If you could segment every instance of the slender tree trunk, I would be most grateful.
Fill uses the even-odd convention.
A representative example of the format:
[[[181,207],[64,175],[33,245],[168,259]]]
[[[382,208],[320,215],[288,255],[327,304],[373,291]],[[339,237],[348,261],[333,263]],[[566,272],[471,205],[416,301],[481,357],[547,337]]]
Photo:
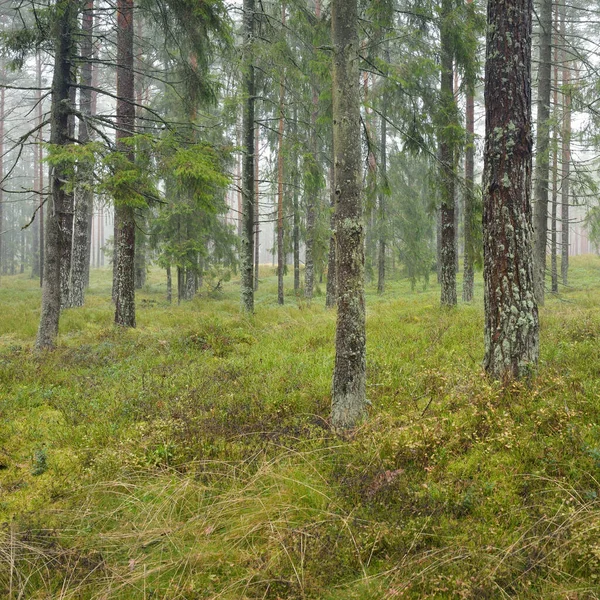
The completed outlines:
[[[284,107],[285,97],[284,76],[281,74],[279,96],[279,117],[278,140],[278,193],[277,216],[277,245],[278,267],[278,305],[284,305],[284,263],[285,259],[284,252],[284,232],[283,209],[283,195],[284,187],[283,183],[284,169],[283,139],[284,131]],[[282,26],[285,30],[285,3],[282,6]]]
[[[551,71],[552,55],[551,50],[552,34],[552,0],[541,0],[539,11],[540,34],[539,43],[538,97],[537,106],[537,133],[534,197],[534,282],[536,299],[539,305],[544,305],[545,279],[547,242],[547,233],[549,182],[550,104],[551,96]]]
[[[563,96],[563,125],[562,138],[561,209],[561,277],[563,285],[568,285],[569,249],[570,240],[569,231],[570,172],[571,158],[571,97],[572,93],[570,88],[571,82],[570,64],[565,50],[566,44],[565,36],[566,32],[566,6],[563,2],[561,9],[561,35],[563,48],[562,55],[562,81],[564,89]]]
[[[169,304],[172,302],[172,277],[171,266],[170,264],[166,266],[167,286],[167,300]]]
[[[294,291],[297,296],[300,290],[300,220],[298,183],[298,153],[296,149],[297,119],[297,109],[295,105],[293,111],[292,131],[293,147],[293,180],[292,184],[293,190],[293,257],[294,279]]]
[[[486,129],[483,188],[484,200],[484,241],[485,369],[493,377],[504,381],[525,376],[537,364],[539,353],[539,326],[533,279],[531,207],[530,203],[532,150],[531,127],[531,21],[533,9],[532,0],[491,0],[488,4],[485,85]]]
[[[474,230],[475,226],[474,219],[474,159],[475,147],[474,124],[474,82],[468,80],[467,85],[465,120],[466,130],[465,167],[464,225],[464,256],[463,279],[463,302],[472,302],[474,291],[474,267],[475,257]],[[467,0],[470,4],[473,0]]]
[[[134,43],[133,0],[117,0],[117,108],[116,112],[117,130],[116,134],[117,148],[133,163],[135,154],[123,141],[134,134],[135,120]],[[135,219],[133,207],[124,202],[115,202],[115,243],[116,255],[115,324],[126,327],[135,327],[136,322],[135,309]]]
[[[441,178],[441,204],[440,208],[441,226],[441,247],[440,262],[441,304],[448,307],[455,306],[457,302],[456,289],[456,249],[455,226],[455,187],[454,164],[455,145],[452,139],[452,126],[456,124],[456,111],[453,87],[453,50],[451,17],[453,8],[451,0],[442,0],[441,27],[440,35],[441,47],[441,105],[439,143]]]
[[[37,122],[40,127],[37,133],[37,140],[38,172],[39,190],[40,194],[39,199],[39,273],[40,288],[43,284],[44,274],[45,248],[45,234],[44,211],[44,176],[43,153],[43,128],[40,126],[43,121],[43,114],[41,93],[42,77],[42,65],[39,51],[36,56],[36,80],[38,89],[37,116]]]
[[[5,88],[1,87],[0,90],[0,181],[3,181],[4,177],[4,132],[5,110]],[[4,256],[5,252],[4,243],[5,228],[4,223],[4,202],[3,185],[0,185],[0,274],[4,265]],[[4,79],[5,73],[3,58],[2,63],[0,76]]]
[[[75,216],[71,276],[71,305],[76,307],[83,306],[84,302],[85,291],[89,278],[90,248],[90,228],[93,212],[93,171],[88,167],[85,173],[81,174],[84,182],[77,190],[75,209]],[[81,84],[90,88],[92,84],[93,27],[93,0],[88,0],[82,16],[81,39],[81,55],[83,63],[81,67]],[[79,142],[82,146],[90,142],[91,137],[87,120],[91,115],[91,89],[82,88],[80,90],[80,103]]]
[[[387,99],[384,94],[383,105],[381,111],[381,138],[380,173],[380,181],[378,198],[379,204],[379,237],[378,260],[378,294],[383,294],[385,290],[385,276],[386,238],[387,228],[386,218],[387,171]]]
[[[254,251],[254,204],[256,200],[254,192],[254,118],[255,84],[253,58],[255,11],[255,0],[243,0],[243,25],[244,37],[243,60],[243,91],[245,96],[243,110],[242,136],[245,154],[243,158],[242,179],[243,214],[242,213],[243,228],[240,245],[241,273],[241,305],[243,310],[248,313],[253,313],[254,309],[253,261]]]
[[[360,115],[358,54],[359,50],[357,27],[358,21],[357,0],[332,0],[331,9],[333,51],[334,55],[332,88],[333,102],[334,164],[335,173],[337,262],[338,290],[338,307],[335,344],[336,350],[332,395],[332,425],[334,429],[343,430],[354,427],[364,415],[366,410],[366,349],[364,287],[364,230],[362,214],[361,181]]]
[[[336,263],[336,240],[335,236],[336,224],[336,208],[335,185],[335,171],[333,165],[330,169],[330,233],[328,261],[326,297],[326,308],[334,308],[337,303],[337,286]]]
[[[254,137],[254,171],[254,291],[257,291],[259,286],[260,264],[260,189],[259,185],[260,173],[260,140],[258,123],[256,123]]]
[[[61,218],[69,206],[64,187],[65,176],[58,167],[53,167],[50,175],[51,193],[48,199],[48,208],[46,222],[45,250],[41,313],[36,343],[37,349],[50,349],[55,346],[58,330],[61,302]],[[63,17],[57,21],[54,36],[54,71],[52,85],[51,125],[50,144],[57,146],[68,145],[68,118],[70,113],[69,96],[72,68],[72,58],[75,52],[74,35],[76,27],[76,5],[68,0],[60,0],[57,7]]]
[[[32,278],[39,278],[40,271],[39,254],[40,250],[39,245],[40,241],[39,236],[39,215],[34,211],[38,211],[41,197],[39,181],[39,166],[38,162],[39,158],[38,148],[36,139],[36,143],[33,147],[33,189],[34,193],[33,206],[33,210],[35,213],[35,218],[32,224]],[[41,90],[36,93],[36,101],[40,103],[41,97]]]
[[[558,113],[558,47],[554,43],[553,80],[553,112],[554,116],[553,120],[552,165],[552,192],[551,215],[551,293],[558,293],[557,249],[557,215],[558,193],[558,127],[557,123]],[[557,10],[557,5],[555,5],[555,13]]]

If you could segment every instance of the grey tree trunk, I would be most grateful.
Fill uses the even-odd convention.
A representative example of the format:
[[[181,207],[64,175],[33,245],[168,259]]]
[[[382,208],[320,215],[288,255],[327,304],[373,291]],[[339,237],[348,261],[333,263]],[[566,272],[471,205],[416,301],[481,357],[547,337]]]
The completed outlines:
[[[473,82],[467,82],[467,86],[465,120],[466,130],[465,165],[464,224],[464,256],[463,279],[463,302],[472,302],[474,291],[475,234],[474,209],[474,155],[475,149],[474,126],[474,99]]]
[[[357,28],[358,20],[356,0],[332,0],[331,6],[333,58],[333,78],[332,85],[333,107],[334,163],[335,174],[337,263],[338,305],[335,346],[336,350],[333,380],[331,421],[334,429],[343,431],[353,427],[362,419],[366,411],[366,348],[364,286],[364,229],[362,211],[360,128],[359,70],[358,58],[359,48]]]
[[[533,7],[532,0],[492,0],[488,3],[485,87],[486,129],[483,184],[485,348],[484,367],[490,376],[505,381],[526,376],[537,363],[539,354],[539,322],[533,282],[532,230],[530,201],[532,153],[531,122],[531,22]]]
[[[539,40],[539,54],[536,157],[534,181],[534,282],[536,299],[539,305],[544,305],[547,240],[548,201],[549,195],[549,164],[550,118],[552,43],[552,0],[540,0],[539,16],[540,31]]]
[[[61,272],[61,309],[67,308],[72,306],[71,299],[71,262],[73,247],[74,207],[75,199],[73,190],[69,190],[65,195],[65,206],[63,211],[60,216],[61,246],[60,268]],[[70,144],[75,137],[75,117],[73,113],[76,103],[76,87],[71,85],[69,89],[69,103],[71,110],[68,119],[68,138]]]
[[[565,49],[566,22],[566,6],[563,2],[561,6],[561,36],[563,40],[562,83],[565,90],[563,97],[563,121],[562,144],[562,169],[561,178],[562,184],[561,199],[561,277],[563,285],[568,285],[569,249],[570,238],[569,230],[570,173],[571,155],[571,96],[572,92],[570,88],[571,80],[570,66]]]
[[[254,126],[255,81],[253,59],[255,12],[255,0],[243,0],[243,25],[244,37],[243,60],[243,92],[245,96],[243,106],[242,130],[244,152],[242,170],[242,196],[243,200],[242,221],[242,234],[240,242],[241,281],[241,308],[248,313],[253,313],[254,309],[253,257],[254,243],[254,204],[256,200],[254,196]]]
[[[89,169],[82,176],[83,184],[78,187],[76,195],[75,212],[71,268],[70,305],[76,307],[83,306],[85,293],[89,277],[90,253],[90,231],[93,212],[93,172]],[[82,16],[81,39],[81,55],[83,63],[81,69],[80,110],[81,115],[79,125],[79,144],[84,145],[91,140],[90,131],[86,117],[91,116],[92,91],[88,89],[92,84],[93,26],[93,0],[88,0]]]
[[[284,252],[284,231],[283,208],[283,199],[284,187],[283,183],[284,169],[284,156],[283,151],[284,129],[284,111],[285,93],[284,76],[281,75],[279,95],[279,116],[278,139],[278,189],[277,212],[277,255],[278,267],[277,271],[278,277],[278,305],[284,305],[284,263],[285,259]],[[282,27],[285,28],[285,4],[282,7]]]
[[[116,134],[117,148],[126,155],[129,161],[134,162],[133,151],[122,141],[134,134],[135,122],[134,41],[133,13],[134,9],[133,0],[117,0],[117,103],[116,116],[117,130]],[[125,202],[116,202],[114,214],[115,222],[115,243],[116,257],[115,280],[115,324],[126,327],[135,327],[136,322],[135,307],[135,219],[133,207]]]
[[[328,260],[326,296],[326,308],[334,308],[337,303],[337,286],[336,263],[336,240],[335,236],[336,224],[336,205],[334,170],[333,165],[330,170],[330,234]]]
[[[294,281],[294,291],[297,296],[300,291],[300,221],[298,183],[298,154],[295,143],[293,143],[293,182],[292,180],[293,194],[293,259]],[[294,104],[292,126],[292,139],[295,140],[297,131],[297,108]]]
[[[554,48],[553,73],[553,123],[552,158],[552,187],[551,210],[551,293],[558,293],[557,247],[557,215],[558,193],[558,128],[557,124],[558,112],[558,88],[559,84],[558,75],[558,48],[555,43]],[[555,12],[557,8],[555,1]]]
[[[451,307],[457,304],[456,282],[456,248],[455,225],[455,176],[454,172],[455,158],[455,144],[452,139],[452,126],[456,124],[456,110],[453,86],[453,50],[451,17],[453,8],[451,0],[442,0],[440,39],[441,47],[441,77],[440,98],[441,108],[439,119],[439,136],[441,204],[440,209],[441,229],[440,267],[441,306]]]
[[[387,99],[384,94],[383,105],[381,111],[381,139],[380,162],[379,167],[380,179],[378,199],[379,204],[378,208],[379,230],[378,267],[378,294],[383,294],[385,290],[385,268],[386,246],[387,242],[386,235],[387,231],[386,214],[387,172]]]
[[[60,226],[61,218],[68,207],[68,201],[64,186],[66,177],[58,167],[52,167],[50,177],[51,193],[48,199],[48,208],[46,220],[45,250],[44,257],[44,277],[42,289],[42,300],[40,320],[36,342],[36,349],[52,349],[55,345],[58,331],[61,303],[61,246],[62,238]],[[57,146],[62,146],[68,144],[68,118],[70,113],[69,92],[72,70],[72,62],[75,51],[74,35],[76,28],[76,4],[68,0],[60,0],[55,7],[63,17],[55,21],[53,34],[54,48],[54,68],[52,86],[51,124],[50,143]]]
[[[167,283],[167,300],[170,304],[172,301],[172,278],[171,265],[167,265],[166,269]]]
[[[254,272],[254,291],[256,292],[259,287],[260,263],[260,188],[259,184],[260,176],[260,140],[258,123],[255,124],[254,147]]]

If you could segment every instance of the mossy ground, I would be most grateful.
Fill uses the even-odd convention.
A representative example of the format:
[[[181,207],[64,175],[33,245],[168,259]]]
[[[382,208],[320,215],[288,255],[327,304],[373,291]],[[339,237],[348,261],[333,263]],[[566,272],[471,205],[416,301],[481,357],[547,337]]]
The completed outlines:
[[[334,315],[318,295],[311,305],[295,300],[286,280],[287,306],[277,307],[273,269],[264,271],[253,319],[240,315],[237,285],[178,306],[168,306],[161,272],[151,272],[149,286],[138,295],[138,329],[126,331],[113,328],[109,271],[94,271],[86,307],[64,312],[58,350],[40,355],[32,350],[39,311],[39,289],[28,277],[3,277],[0,289],[0,521],[0,598],[147,599],[223,599],[546,598],[599,599],[600,595],[600,257],[573,258],[571,286],[541,309],[542,360],[530,381],[504,389],[485,378],[481,368],[483,337],[482,288],[476,288],[476,302],[450,311],[439,309],[439,288],[412,292],[406,280],[391,281],[383,298],[369,288],[367,297],[369,418],[349,440],[333,437],[327,423],[333,362]]]

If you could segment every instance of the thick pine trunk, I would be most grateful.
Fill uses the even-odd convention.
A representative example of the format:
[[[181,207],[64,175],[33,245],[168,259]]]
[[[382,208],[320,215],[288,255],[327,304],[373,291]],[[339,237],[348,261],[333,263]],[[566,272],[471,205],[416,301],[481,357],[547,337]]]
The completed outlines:
[[[59,168],[53,166],[50,177],[51,192],[48,201],[48,208],[46,222],[44,263],[44,273],[40,322],[37,335],[36,349],[52,349],[55,345],[58,331],[61,303],[61,244],[62,238],[60,226],[63,215],[68,208],[68,199],[64,187],[65,176]],[[75,52],[74,39],[76,5],[68,0],[60,0],[56,9],[61,12],[62,18],[57,21],[54,36],[54,69],[52,85],[51,127],[50,144],[57,146],[65,146],[68,142],[69,92],[72,68],[72,58]]]
[[[527,375],[537,363],[539,354],[539,326],[533,279],[532,232],[530,199],[532,152],[531,117],[531,30],[532,0],[489,0],[487,20],[488,25],[485,82],[486,129],[483,184],[485,345],[484,368],[493,377],[505,381]]]
[[[133,135],[135,126],[135,113],[134,54],[133,0],[117,0],[117,106],[116,115],[117,129],[116,138],[118,150],[124,153],[128,160],[133,162],[134,158],[133,150],[124,143],[125,139]],[[115,277],[115,324],[126,327],[135,327],[135,219],[133,207],[122,201],[115,203],[115,256],[116,260]]]
[[[441,29],[440,33],[441,51],[441,106],[439,139],[441,202],[440,210],[441,230],[440,266],[441,305],[448,307],[455,306],[457,302],[456,285],[456,249],[455,226],[455,179],[454,175],[455,153],[455,145],[452,139],[456,112],[453,84],[453,49],[451,23],[452,4],[450,0],[442,0]]]
[[[537,119],[537,132],[534,198],[534,281],[536,300],[540,306],[544,303],[547,239],[548,202],[549,194],[549,158],[550,124],[551,78],[552,48],[552,0],[541,0],[539,14],[540,33],[539,38],[539,61],[538,84]]]
[[[82,173],[83,185],[78,187],[76,196],[71,275],[71,306],[78,307],[84,304],[85,291],[89,279],[91,222],[93,213],[93,172],[89,171]],[[81,55],[83,63],[81,69],[80,110],[81,115],[79,125],[79,144],[86,145],[91,139],[89,126],[86,117],[91,116],[92,91],[88,89],[92,84],[93,24],[93,0],[89,0],[82,15],[81,42]]]
[[[359,49],[357,27],[358,21],[357,0],[332,0],[331,9],[333,53],[334,51],[332,88],[333,104],[334,163],[335,174],[337,262],[338,306],[335,347],[336,351],[332,395],[332,427],[338,431],[354,427],[366,413],[366,348],[364,282],[364,230],[362,213],[361,174],[360,119],[359,76],[358,53]]]

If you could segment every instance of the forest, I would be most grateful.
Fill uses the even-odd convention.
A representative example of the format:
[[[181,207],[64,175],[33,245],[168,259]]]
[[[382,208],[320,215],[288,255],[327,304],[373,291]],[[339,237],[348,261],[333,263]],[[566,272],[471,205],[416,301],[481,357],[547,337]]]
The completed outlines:
[[[593,600],[600,594],[600,2],[545,0],[2,0],[0,12],[0,597],[9,600],[228,600],[544,599]]]

